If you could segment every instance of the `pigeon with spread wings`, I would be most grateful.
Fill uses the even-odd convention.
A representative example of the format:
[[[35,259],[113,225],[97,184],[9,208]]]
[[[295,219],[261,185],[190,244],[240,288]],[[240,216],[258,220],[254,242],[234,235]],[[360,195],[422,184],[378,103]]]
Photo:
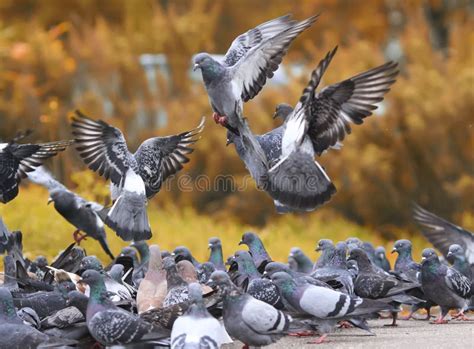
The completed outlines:
[[[94,120],[77,111],[72,123],[74,136],[79,154],[88,167],[107,179],[111,179],[111,192],[114,203],[105,219],[105,223],[114,230],[124,241],[137,240],[147,240],[151,238],[151,231],[146,210],[147,200],[153,197],[160,189],[162,184],[166,178],[182,169],[184,163],[189,161],[187,155],[193,151],[192,145],[197,142],[204,126],[204,118],[198,127],[190,131],[171,136],[150,138],[143,142],[133,155],[129,150],[124,137],[121,131],[101,120]]]
[[[27,136],[30,132],[27,133],[18,135],[7,143],[0,143],[0,202],[7,203],[15,198],[18,194],[20,181],[27,176],[27,173],[32,171],[43,163],[47,159],[56,155],[60,152],[65,150],[73,141],[62,141],[34,144],[17,144],[19,140]]]
[[[213,111],[214,120],[237,134],[237,125],[241,115],[237,112],[237,108],[242,109],[242,104],[256,96],[264,86],[267,79],[272,78],[293,40],[316,21],[317,16],[313,16],[300,22],[290,19],[289,14],[266,22],[237,37],[232,43],[222,62],[219,62],[207,53],[199,53],[194,58],[194,69],[200,69]]]

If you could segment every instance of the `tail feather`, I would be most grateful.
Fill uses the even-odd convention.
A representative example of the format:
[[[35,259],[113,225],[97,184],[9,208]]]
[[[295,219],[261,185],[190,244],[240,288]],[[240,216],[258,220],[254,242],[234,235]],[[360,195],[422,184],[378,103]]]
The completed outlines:
[[[138,240],[148,240],[152,236],[146,209],[146,199],[145,195],[123,190],[121,194],[117,199],[105,218],[105,223],[112,229],[125,241]]]
[[[265,188],[273,198],[282,205],[295,209],[308,211],[312,210],[328,201],[336,191],[335,187],[320,165],[308,154],[297,150],[292,153],[274,166],[268,173],[268,181]]]
[[[116,259],[111,251],[105,236],[101,236],[97,239],[105,253],[113,260]]]

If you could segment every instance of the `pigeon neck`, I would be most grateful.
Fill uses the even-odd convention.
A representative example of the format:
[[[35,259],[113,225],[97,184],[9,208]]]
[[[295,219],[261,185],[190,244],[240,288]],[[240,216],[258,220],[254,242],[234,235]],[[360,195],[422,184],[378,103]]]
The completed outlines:
[[[470,266],[464,258],[460,258],[458,257],[454,259],[452,266],[453,268],[470,279],[471,279],[472,275]]]
[[[239,272],[246,274],[253,278],[259,278],[260,274],[257,269],[252,259],[250,258],[242,258],[242,259],[238,261],[238,266]]]
[[[21,321],[17,315],[15,308],[13,304],[13,300],[4,298],[0,300],[0,323],[3,322],[21,322]]]
[[[175,265],[166,270],[166,276],[168,288],[168,290],[178,286],[184,286],[188,284],[182,279],[178,273],[176,266]]]
[[[189,307],[188,310],[188,314],[193,317],[198,318],[203,318],[208,316],[208,312],[202,300],[197,302],[196,302]]]
[[[265,248],[260,240],[256,239],[255,240],[251,242],[248,246],[251,254],[254,259],[259,262],[260,262],[264,260],[270,259],[270,258]]]
[[[222,268],[222,267],[226,267],[224,265],[223,258],[223,254],[221,246],[215,246],[211,248],[211,252],[209,260],[214,266]]]
[[[442,266],[438,259],[439,258],[433,258],[433,259],[425,261],[422,263],[421,270],[422,279],[429,280],[434,279],[438,278],[437,277],[440,273],[440,269]]]
[[[207,86],[215,81],[224,74],[225,70],[225,69],[218,61],[212,62],[214,63],[201,68],[202,74],[203,79],[206,85]]]
[[[407,267],[413,261],[411,253],[411,251],[403,250],[402,249],[397,257],[395,264],[395,271],[404,271],[405,267]]]
[[[328,248],[324,249],[321,255],[316,262],[314,268],[321,268],[327,265],[330,260],[335,252],[335,248]]]

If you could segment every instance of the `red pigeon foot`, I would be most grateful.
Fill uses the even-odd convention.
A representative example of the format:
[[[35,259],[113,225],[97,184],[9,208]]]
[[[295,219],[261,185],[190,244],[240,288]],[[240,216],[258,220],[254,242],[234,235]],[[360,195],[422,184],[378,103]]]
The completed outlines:
[[[353,328],[353,325],[347,321],[341,321],[339,324],[339,328],[344,328],[348,329],[349,328]]]
[[[446,320],[440,315],[436,321],[432,322],[434,324],[446,324],[449,322]]]
[[[87,240],[87,234],[81,234],[80,230],[76,230],[73,234],[73,238],[79,246],[82,240]]]
[[[305,337],[314,336],[316,332],[312,331],[307,330],[309,331],[292,332],[288,333],[288,336],[301,337]]]
[[[215,112],[212,114],[212,117],[217,125],[219,122],[220,115]]]
[[[320,344],[329,342],[329,340],[326,340],[327,334],[325,334],[312,341],[308,342],[308,344]]]

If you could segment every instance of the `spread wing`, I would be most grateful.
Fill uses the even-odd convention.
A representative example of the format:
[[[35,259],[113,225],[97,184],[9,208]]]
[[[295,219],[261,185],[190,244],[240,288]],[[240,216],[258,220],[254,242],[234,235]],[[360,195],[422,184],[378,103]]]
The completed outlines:
[[[72,126],[76,144],[76,148],[83,160],[91,170],[95,171],[107,179],[111,179],[112,183],[120,187],[127,171],[130,165],[130,153],[127,147],[125,139],[121,131],[101,120],[93,120],[76,110],[76,114],[73,118]]]
[[[469,279],[460,273],[456,270],[452,268],[448,268],[447,275],[446,273],[445,279],[447,286],[459,296],[465,298],[469,296],[471,292],[471,283]]]
[[[423,227],[422,232],[426,239],[428,239],[446,258],[450,245],[457,244],[463,247],[466,256],[470,264],[474,264],[474,234],[430,212],[415,204],[414,209],[414,220]]]
[[[268,21],[240,35],[233,41],[224,58],[223,64],[229,67],[237,63],[242,57],[246,55],[248,51],[270,38],[294,25],[296,21],[290,19],[290,15],[287,15]]]
[[[271,78],[281,62],[291,43],[298,35],[314,23],[318,16],[314,16],[290,26],[285,30],[266,40],[261,42],[247,50],[231,68],[231,75],[241,92],[241,97],[243,101],[247,101],[256,96],[266,83],[267,78]]]
[[[326,87],[318,93],[314,92],[337,49],[328,53],[313,72],[310,81],[299,102],[307,104],[307,119],[309,123],[308,134],[312,140],[315,152],[320,155],[325,150],[334,146],[345,138],[345,134],[351,134],[351,123],[362,124],[363,119],[371,115],[373,110],[377,108],[375,104],[383,100],[384,96],[390,89],[398,73],[397,63],[390,62],[362,73],[343,81]]]
[[[147,197],[150,198],[159,191],[163,182],[170,176],[178,172],[183,168],[183,164],[189,162],[187,155],[195,150],[191,147],[200,139],[200,135],[204,128],[204,124],[205,118],[202,118],[201,122],[195,129],[176,135],[165,137],[159,137],[151,138],[142,143],[134,155],[138,163],[140,175],[145,182]]]

